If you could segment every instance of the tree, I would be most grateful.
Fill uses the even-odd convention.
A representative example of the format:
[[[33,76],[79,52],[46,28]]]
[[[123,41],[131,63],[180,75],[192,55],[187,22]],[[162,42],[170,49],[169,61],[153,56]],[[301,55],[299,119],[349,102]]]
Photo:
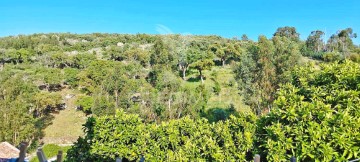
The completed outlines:
[[[68,67],[72,66],[73,63],[69,56],[65,55],[63,52],[57,51],[59,52],[55,52],[51,53],[49,57],[50,57],[49,60],[50,61],[48,65],[49,65],[54,68],[61,68]]]
[[[172,67],[172,63],[174,60],[174,59],[169,50],[169,47],[165,44],[161,38],[157,38],[157,39],[154,44],[153,48],[151,52],[150,59],[150,64],[151,66],[158,65],[164,66],[168,68],[170,68]]]
[[[42,117],[42,115],[46,115],[56,110],[61,103],[62,99],[61,95],[60,94],[56,92],[51,92],[43,91],[38,93],[34,96],[34,98],[36,107],[34,111],[34,116],[38,117]]]
[[[124,73],[125,69],[120,65],[116,65],[114,68],[109,71],[109,73],[104,81],[103,86],[104,84],[104,89],[115,97],[115,108],[118,108],[119,100],[119,94],[122,90],[125,85],[128,78],[126,77]]]
[[[306,47],[312,51],[313,52],[321,52],[324,48],[324,44],[323,40],[322,36],[323,37],[325,33],[319,30],[315,30],[317,31],[312,31],[310,35],[308,37],[306,41]]]
[[[339,31],[335,34],[332,35],[329,39],[327,43],[327,51],[329,52],[338,51],[342,53],[345,56],[349,55],[349,50],[354,48],[355,47],[352,41],[352,38],[356,38],[357,36],[357,34],[353,32],[352,28],[348,28]]]
[[[198,49],[194,51],[194,52],[196,56],[197,57],[195,62],[190,65],[190,67],[197,69],[199,71],[199,75],[202,82],[203,84],[204,82],[203,70],[210,70],[213,65],[214,67],[214,63],[212,59],[212,55],[205,52],[206,51],[201,51]]]
[[[20,56],[18,54],[16,49],[14,49],[10,48],[12,49],[7,49],[5,53],[5,57],[10,61],[8,62],[11,62],[15,64],[21,63],[20,62],[19,58]]]
[[[241,52],[240,46],[238,44],[230,42],[224,43],[226,44],[221,44],[217,42],[209,46],[209,47],[208,51],[210,55],[213,55],[219,57],[222,63],[222,66],[225,66],[225,62],[231,58],[238,58]]]
[[[181,70],[183,80],[186,80],[186,73],[190,65],[190,64],[194,62],[196,58],[195,54],[197,53],[195,52],[194,52],[198,46],[195,44],[193,44],[193,41],[191,37],[187,36],[182,36],[178,38],[179,40],[177,44],[176,50],[177,54],[178,62],[179,69]]]
[[[93,93],[99,85],[103,84],[102,83],[106,78],[109,72],[111,67],[113,67],[115,63],[114,61],[96,60],[90,63],[89,67],[82,71],[78,74],[79,81],[79,85],[82,90],[86,91],[89,95]],[[116,62],[119,63],[121,62]]]
[[[93,105],[91,109],[92,114],[97,115],[95,116],[113,115],[115,112],[115,105],[112,103],[114,103],[112,99],[109,95],[109,94],[104,91],[100,90],[102,89],[97,89],[93,95],[94,99]]]
[[[179,68],[182,72],[182,76],[183,80],[186,80],[186,72],[191,64],[195,61],[196,57],[196,48],[192,47],[188,47],[182,51],[181,50],[181,54],[179,58]]]
[[[77,99],[76,104],[81,107],[81,108],[85,113],[90,114],[93,106],[94,105],[94,101],[93,97],[85,95],[83,96],[81,96]]]
[[[21,100],[14,101],[8,102],[1,100],[0,101],[0,116],[1,114],[0,123],[0,129],[4,131],[0,131],[0,140],[3,141],[7,141],[14,145],[18,145],[21,142],[26,141],[30,143],[30,145],[34,138],[36,138],[37,134],[39,134],[39,130],[35,127],[36,119],[33,118],[31,114],[28,113],[28,109],[26,104]]]
[[[134,47],[129,49],[124,52],[124,56],[127,60],[132,61],[137,61],[144,67],[148,66],[149,64],[150,59],[150,55],[148,51],[141,49],[137,47]]]
[[[225,66],[225,62],[226,60],[229,56],[228,54],[230,53],[226,53],[225,50],[227,48],[221,47],[223,46],[219,43],[216,43],[210,46],[208,52],[209,50],[210,55],[214,55],[218,57],[218,59],[219,57],[222,63],[222,66]]]
[[[23,141],[26,141],[30,143],[40,134],[40,130],[37,129],[35,124],[36,124],[37,119],[34,118],[32,114],[34,110],[34,96],[38,91],[37,87],[33,85],[27,75],[19,72],[8,77],[4,71],[2,71],[0,79],[0,117],[0,129],[5,131],[0,131],[0,141],[8,141],[13,144],[16,145]]]
[[[348,52],[348,50],[353,48],[354,46],[352,40],[352,38],[356,38],[357,36],[357,34],[355,33],[353,33],[353,29],[352,28],[348,28],[343,30],[342,30],[338,32],[338,35],[337,33],[340,43],[340,51],[343,52]]]
[[[297,33],[297,32],[295,27],[286,26],[284,27],[279,27],[276,32],[275,32],[273,36],[287,37],[289,39],[296,42],[299,42],[299,35],[301,34]]]
[[[268,114],[262,117],[258,122],[256,134],[261,134],[261,138],[254,143],[260,144],[256,148],[262,148],[258,153],[269,161],[287,161],[291,156],[295,156],[301,161],[348,161],[359,158],[359,143],[360,136],[359,132],[360,128],[359,118],[360,112],[358,108],[360,105],[358,84],[360,81],[360,68],[359,64],[348,61],[341,63],[322,64],[316,68],[312,65],[306,66],[301,66],[292,71],[292,80],[281,87],[277,94],[277,98],[274,103],[274,109]]]
[[[125,48],[129,46],[127,44],[126,47],[120,47],[113,45],[109,47],[104,51],[104,57],[105,55],[108,59],[116,61],[122,61],[124,58],[124,54]]]
[[[249,41],[249,39],[247,35],[245,34],[243,34],[241,38],[242,41]]]
[[[300,56],[300,50],[298,46],[298,43],[294,42],[291,41],[291,40],[284,37],[273,37],[272,42],[273,40],[274,48],[274,65],[276,69],[276,72],[277,84],[284,83],[288,82],[290,78],[287,76],[289,72],[293,69],[295,65],[299,64]]]
[[[79,84],[79,80],[78,75],[80,72],[81,71],[75,68],[65,68],[64,71],[64,79],[65,79],[64,83],[68,85],[70,85],[71,88],[74,88],[78,86]]]
[[[72,61],[74,65],[73,66],[79,69],[84,69],[88,67],[89,67],[92,62],[97,60],[95,55],[91,53],[82,53],[78,54],[72,57],[73,61]]]
[[[273,37],[272,42],[263,36],[260,36],[257,45],[252,45],[248,47],[248,54],[243,55],[238,66],[235,70],[236,77],[239,82],[239,88],[243,91],[245,103],[251,106],[256,114],[260,114],[269,111],[271,108],[271,104],[274,99],[275,93],[281,84],[284,83],[290,79],[288,72],[298,63],[299,51],[296,43],[285,37],[281,37],[277,36]]]
[[[42,68],[38,70],[40,71],[39,72],[42,77],[42,78],[46,85],[47,90],[50,91],[56,91],[60,90],[63,79],[63,74],[62,74],[60,69],[54,68]]]
[[[172,106],[175,99],[175,94],[179,89],[180,81],[177,76],[172,73],[171,71],[166,70],[159,73],[159,74],[157,78],[156,87],[159,91],[160,103],[161,101],[166,108],[163,115],[166,119],[172,119],[176,117],[177,116],[176,111],[176,109],[173,109]]]
[[[230,58],[234,59],[239,58],[241,53],[241,49],[239,45],[235,43],[227,42],[229,43],[226,43],[224,48],[225,58],[226,56],[225,60],[229,60]],[[223,63],[223,67],[225,63],[225,62],[224,60]]]

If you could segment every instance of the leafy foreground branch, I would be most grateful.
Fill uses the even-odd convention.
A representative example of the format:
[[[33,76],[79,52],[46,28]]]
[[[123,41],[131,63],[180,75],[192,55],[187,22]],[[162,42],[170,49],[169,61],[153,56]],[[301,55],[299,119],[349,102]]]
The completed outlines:
[[[85,138],[80,138],[77,142],[68,152],[68,161],[114,161],[116,157],[123,157],[130,161],[139,160],[142,156],[148,161],[197,161],[201,160],[212,161],[250,161],[256,152],[267,161],[287,161],[293,156],[302,161],[344,161],[359,158],[360,154],[360,65],[346,60],[344,63],[325,64],[318,70],[311,66],[297,68],[292,74],[292,83],[282,86],[274,103],[274,108],[268,115],[257,117],[252,114],[239,114],[237,117],[233,116],[228,120],[210,124],[206,119],[191,119],[187,117],[158,124],[152,123],[146,124],[136,115],[119,111],[113,116],[106,116],[95,118],[89,118],[85,125],[85,129],[87,134]]]
[[[138,115],[128,114],[120,111],[114,116],[109,116],[97,118],[90,118],[86,124],[87,135],[84,139],[80,138],[73,148],[68,153],[69,161],[114,161],[116,157],[124,157],[130,160],[138,160],[143,156],[150,161],[177,161],[182,160],[186,161],[193,160],[211,160],[222,161],[226,160],[237,159],[242,161],[252,156],[253,141],[253,136],[255,128],[254,124],[256,117],[252,115],[243,116],[238,118],[232,117],[228,120],[224,122],[219,122],[215,124],[211,124],[205,119],[193,120],[187,117],[177,120],[172,120],[158,124],[143,124]]]

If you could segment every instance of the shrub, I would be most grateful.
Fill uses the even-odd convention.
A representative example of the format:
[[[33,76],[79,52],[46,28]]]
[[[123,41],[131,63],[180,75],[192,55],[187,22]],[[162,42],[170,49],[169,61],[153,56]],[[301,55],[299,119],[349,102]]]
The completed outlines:
[[[329,52],[327,53],[326,53],[322,56],[324,61],[328,62],[332,62],[341,60],[342,58],[340,54],[338,53],[333,52]]]
[[[93,97],[85,95],[86,96],[81,96],[77,99],[76,104],[81,107],[82,111],[84,111],[84,112],[89,114],[90,112],[91,114],[91,110],[94,103],[94,101]]]
[[[320,69],[309,66],[299,67],[291,73],[293,80],[289,83],[281,86],[271,112],[258,118],[251,114],[240,113],[236,116],[230,116],[229,120],[221,121],[228,114],[222,110],[215,109],[214,118],[221,119],[216,123],[210,123],[205,119],[191,119],[187,117],[158,124],[152,123],[145,124],[139,116],[118,111],[114,116],[104,116],[96,118],[90,117],[85,125],[86,138],[79,138],[77,143],[68,151],[68,161],[114,161],[117,156],[132,161],[138,160],[142,157],[149,161],[241,161],[252,160],[254,154],[259,153],[264,161],[289,161],[290,157],[294,156],[300,161],[345,161],[360,158],[360,65],[346,60],[342,63],[321,64]],[[229,112],[234,110],[231,105]]]
[[[231,116],[229,120],[212,124],[205,119],[194,120],[187,117],[158,124],[144,124],[138,115],[127,114],[122,111],[118,111],[115,116],[105,116],[97,118],[89,118],[86,124],[86,128],[87,134],[85,138],[80,138],[78,141],[68,153],[68,161],[114,161],[116,157],[122,157],[131,161],[138,160],[142,157],[149,161],[205,161],[243,161],[252,159],[253,137],[255,126],[255,115],[241,115],[238,117]]]
[[[340,161],[346,161],[360,156],[360,99],[360,65],[347,61],[342,64],[337,64],[323,65],[321,69],[315,71],[311,68],[302,67],[293,72],[293,85],[288,84],[282,87],[275,102],[273,111],[259,120],[257,128],[257,147],[262,156],[266,157],[268,161],[288,161],[291,156],[295,156],[301,161],[329,161],[333,160]]]
[[[219,94],[221,90],[221,87],[219,83],[219,82],[216,81],[214,84],[213,91],[216,95],[220,95]]]
[[[352,53],[351,55],[350,53],[349,59],[355,62],[360,63],[360,54]]]

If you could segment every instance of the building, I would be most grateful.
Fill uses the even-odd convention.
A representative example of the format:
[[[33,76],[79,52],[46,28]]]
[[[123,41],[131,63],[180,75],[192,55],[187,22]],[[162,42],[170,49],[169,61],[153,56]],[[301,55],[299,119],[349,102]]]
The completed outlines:
[[[7,142],[1,142],[0,145],[0,162],[7,161],[10,159],[14,158],[18,158],[19,156],[20,150],[15,147],[9,143]]]

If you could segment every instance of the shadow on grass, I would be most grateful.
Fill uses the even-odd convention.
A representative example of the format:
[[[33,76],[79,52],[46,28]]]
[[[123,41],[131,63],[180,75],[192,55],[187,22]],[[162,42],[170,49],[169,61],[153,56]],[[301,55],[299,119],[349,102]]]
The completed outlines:
[[[203,117],[208,119],[209,122],[215,122],[227,120],[231,115],[238,116],[238,113],[232,105],[229,106],[231,107],[225,108],[218,108],[220,107],[212,108],[208,109],[203,115]]]
[[[201,81],[200,77],[194,77],[196,78],[192,77],[186,80],[189,82],[200,82]]]
[[[40,139],[44,137],[45,133],[44,135],[44,129],[50,125],[51,125],[54,118],[55,118],[54,115],[50,114],[46,114],[48,115],[45,115],[37,119],[37,121],[35,123],[35,128],[39,130],[41,130],[39,134],[38,135],[38,136]]]

